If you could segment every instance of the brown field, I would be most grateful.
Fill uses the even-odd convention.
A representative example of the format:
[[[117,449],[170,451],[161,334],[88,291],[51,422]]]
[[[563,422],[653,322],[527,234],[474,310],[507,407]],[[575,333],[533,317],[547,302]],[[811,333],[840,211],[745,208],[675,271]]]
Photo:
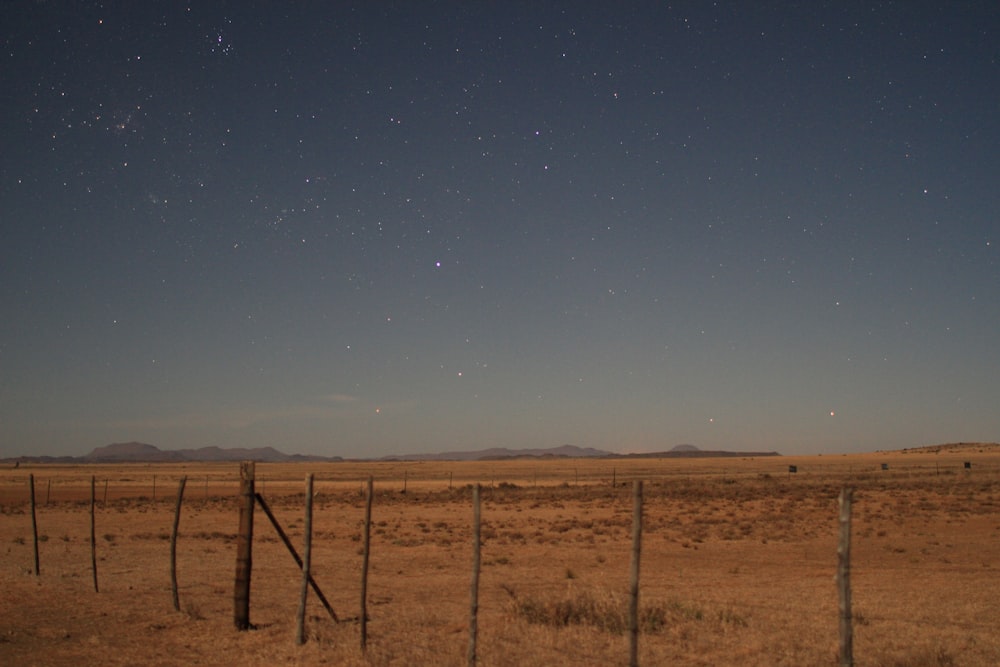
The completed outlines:
[[[257,464],[257,484],[295,544],[302,549],[304,476],[315,473],[313,574],[342,621],[335,624],[310,592],[305,646],[294,643],[300,572],[261,510],[256,511],[250,632],[237,632],[233,623],[238,464],[35,465],[0,470],[0,665],[205,664],[462,665],[466,660],[471,562],[471,484],[482,483],[482,564],[479,615],[479,665],[625,665],[629,640],[622,630],[628,581],[633,479],[645,480],[641,599],[644,620],[639,653],[643,665],[834,665],[837,661],[837,496],[845,484],[855,488],[852,571],[856,665],[1000,665],[1000,447],[972,445],[938,451],[746,459],[552,460],[474,462]],[[365,479],[375,476],[367,654],[359,650],[360,575]],[[171,606],[169,544],[178,479],[188,477],[177,548],[180,612]],[[90,563],[90,476],[97,476],[96,541],[100,593],[94,593]],[[35,577],[28,476],[35,475],[41,573]]]

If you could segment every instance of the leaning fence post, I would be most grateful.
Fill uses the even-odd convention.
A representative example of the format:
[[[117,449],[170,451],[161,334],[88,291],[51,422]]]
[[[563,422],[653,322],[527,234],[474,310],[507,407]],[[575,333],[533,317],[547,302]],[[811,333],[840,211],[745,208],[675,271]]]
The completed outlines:
[[[638,667],[639,605],[639,581],[641,545],[643,498],[642,490],[643,486],[642,480],[635,480],[633,486],[633,518],[629,592],[629,610],[628,619],[630,640],[629,653],[629,667]]]
[[[272,524],[279,537],[286,547],[296,563],[301,569],[304,565],[302,559],[298,554],[284,530],[270,509],[268,504],[261,494],[256,493],[255,496],[256,501]],[[310,573],[308,580],[317,597],[334,621],[339,623],[339,619],[327,599]]]
[[[841,492],[839,500],[839,525],[838,562],[837,581],[839,596],[840,667],[853,667],[853,642],[850,576],[851,509],[852,499],[852,489],[844,487]]]
[[[184,491],[186,483],[186,476],[182,476],[179,482],[176,504],[171,536],[170,551],[170,573],[173,605],[175,610],[179,611],[180,609],[176,570],[176,547],[182,503]]]
[[[481,536],[480,523],[481,514],[480,505],[480,487],[477,483],[473,488],[473,552],[469,630],[468,663],[469,667],[475,667],[477,656],[478,602],[479,575],[481,563],[480,558]]]
[[[34,572],[35,576],[40,576],[39,544],[36,511],[35,489],[34,474],[29,474],[30,505],[32,525],[34,552]]]
[[[314,480],[314,474],[308,473],[306,480],[305,515],[304,522],[304,547],[299,607],[297,617],[297,627],[296,642],[299,646],[305,643],[305,621],[308,591],[310,579],[312,537],[313,486]]]
[[[93,578],[93,582],[95,593],[99,592],[98,583],[96,551],[95,511],[96,496],[95,492],[96,480],[96,476],[92,476],[91,484],[90,505],[90,532],[91,554]]]
[[[369,476],[367,483],[367,491],[363,537],[363,557],[361,579],[360,622],[360,641],[362,653],[366,650],[367,638],[367,587],[370,552],[370,537],[371,517],[373,498],[373,476]]]
[[[254,485],[255,465],[253,461],[243,461],[240,467],[240,490],[239,531],[237,539],[237,555],[234,597],[234,622],[237,630],[246,630],[251,627],[249,617],[251,572],[252,568],[252,553],[254,497]]]

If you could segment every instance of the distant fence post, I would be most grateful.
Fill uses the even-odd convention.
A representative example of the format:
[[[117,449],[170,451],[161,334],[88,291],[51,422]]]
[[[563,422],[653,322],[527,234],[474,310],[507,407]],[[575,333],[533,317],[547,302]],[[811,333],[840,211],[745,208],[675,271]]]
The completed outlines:
[[[367,492],[363,536],[363,557],[361,579],[360,624],[360,643],[362,652],[366,651],[367,637],[367,587],[370,552],[370,533],[373,496],[373,477],[369,476],[367,483]]]
[[[478,602],[478,595],[481,561],[480,557],[481,533],[480,487],[477,483],[473,488],[473,551],[472,574],[470,596],[469,640],[468,651],[468,667],[474,667],[477,659]]]
[[[841,492],[839,500],[839,531],[837,583],[839,594],[839,615],[840,667],[853,667],[853,640],[850,579],[851,508],[852,500],[852,489],[844,487]]]
[[[176,570],[176,547],[182,503],[184,491],[186,483],[186,476],[182,476],[179,482],[176,504],[171,536],[170,551],[170,571],[172,595],[172,601],[175,610],[179,611],[180,609]]]
[[[32,525],[34,557],[34,572],[35,576],[40,576],[39,544],[36,511],[35,488],[34,474],[29,474],[29,481],[30,503]]]
[[[255,465],[253,461],[243,461],[240,467],[240,492],[239,531],[237,539],[237,557],[234,596],[234,622],[237,629],[243,631],[251,627],[249,617],[252,558],[254,495],[254,487]]]
[[[636,480],[633,485],[633,512],[632,545],[629,591],[629,611],[628,618],[630,642],[629,651],[629,667],[638,667],[639,605],[639,581],[641,546],[643,499],[643,484],[641,480]]]
[[[96,482],[96,476],[92,476],[91,482],[90,507],[90,535],[93,582],[95,593],[99,592],[98,583],[96,551],[95,509],[96,499],[96,494],[95,490]]]
[[[308,473],[306,480],[305,515],[304,520],[304,547],[300,596],[297,618],[296,644],[301,645],[305,644],[305,622],[308,592],[310,580],[312,536],[313,489],[314,474]]]

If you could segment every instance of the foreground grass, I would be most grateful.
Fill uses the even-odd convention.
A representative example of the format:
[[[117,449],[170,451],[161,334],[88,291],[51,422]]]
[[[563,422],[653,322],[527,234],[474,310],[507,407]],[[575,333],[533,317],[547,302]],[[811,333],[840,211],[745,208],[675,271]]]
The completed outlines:
[[[34,468],[38,494],[50,478],[53,494],[38,506],[42,575],[33,577],[31,528],[24,469],[0,473],[0,661],[9,664],[232,664],[465,665],[470,565],[471,483],[484,483],[479,664],[623,665],[627,655],[625,622],[632,479],[646,479],[642,573],[640,659],[645,664],[726,665],[805,665],[836,664],[836,498],[843,484],[855,486],[854,547],[855,653],[858,665],[1000,665],[1000,516],[1000,466],[989,451],[798,459],[799,474],[787,474],[787,460],[589,462],[563,461],[423,465],[258,466],[259,485],[296,546],[302,543],[302,489],[305,472],[318,472],[313,560],[316,579],[345,623],[334,623],[311,596],[306,646],[293,644],[300,573],[261,512],[257,514],[251,617],[257,630],[241,634],[231,627],[236,522],[236,466]],[[364,497],[358,492],[369,473],[376,477],[369,590],[369,651],[360,652],[357,621]],[[178,547],[181,612],[171,608],[167,562],[176,481],[181,473],[190,476]],[[107,503],[99,493],[97,546],[101,593],[93,594],[89,566],[89,482],[91,474],[109,479]],[[156,498],[149,482],[157,475]]]

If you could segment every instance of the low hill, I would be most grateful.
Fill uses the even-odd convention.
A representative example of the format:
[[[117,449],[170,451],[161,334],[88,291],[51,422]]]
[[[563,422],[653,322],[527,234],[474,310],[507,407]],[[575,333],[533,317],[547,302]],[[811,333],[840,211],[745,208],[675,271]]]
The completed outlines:
[[[87,455],[76,460],[82,462],[96,463],[119,462],[218,462],[251,460],[261,462],[320,461],[342,461],[341,457],[326,457],[295,455],[288,455],[272,447],[254,448],[222,448],[214,446],[194,449],[162,450],[153,445],[136,442],[116,443],[96,448]]]
[[[386,461],[458,461],[501,460],[517,458],[596,458],[613,456],[613,453],[592,448],[583,448],[572,445],[563,445],[558,447],[546,448],[512,449],[504,447],[499,447],[470,451],[457,451],[404,455],[393,455],[382,457],[377,460]]]
[[[632,453],[620,455],[614,455],[618,458],[704,458],[737,457],[749,458],[782,456],[776,451],[763,452],[759,451],[735,451],[713,450],[701,450],[696,448],[686,449],[674,449],[668,451],[645,453]]]

